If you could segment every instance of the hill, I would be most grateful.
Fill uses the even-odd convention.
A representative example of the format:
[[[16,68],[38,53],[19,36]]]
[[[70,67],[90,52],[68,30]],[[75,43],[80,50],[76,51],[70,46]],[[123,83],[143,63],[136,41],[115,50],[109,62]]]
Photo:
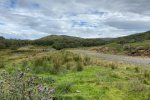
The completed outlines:
[[[127,36],[123,37],[121,37],[114,39],[114,41],[121,44],[130,43],[141,42],[146,40],[150,40],[150,31],[146,31],[148,32],[134,34],[132,35]]]
[[[50,46],[58,50],[65,48],[72,48],[83,47],[98,46],[106,44],[106,41],[99,38],[91,39],[87,39],[76,37],[61,35],[49,35],[51,36],[47,36],[36,40],[22,40],[10,39],[6,39],[2,38],[0,41],[0,43],[1,49],[8,48],[14,48],[14,47],[16,48],[21,46],[30,45],[35,45],[46,46]]]
[[[108,53],[117,54],[124,54],[132,56],[146,56],[150,57],[150,31],[146,31],[148,32],[140,33],[139,33],[123,37],[116,38],[112,40],[108,41],[110,42],[108,43],[107,44],[103,46],[97,47],[90,49],[98,52]]]
[[[130,55],[131,53],[131,56],[134,51],[135,53],[135,50],[139,50],[138,51],[142,49],[142,51],[147,52],[149,50],[150,46],[150,31],[147,31],[147,32],[135,34],[123,37],[115,38],[96,38],[88,39],[76,37],[63,35],[52,35],[48,36],[35,40],[22,40],[10,39],[6,39],[2,37],[0,37],[0,49],[8,48],[12,48],[14,49],[21,46],[32,45],[49,46],[50,46],[58,50],[65,48],[71,48],[84,47],[101,46],[100,48],[93,48],[96,49],[96,50],[101,52],[114,53],[121,53],[121,54],[125,53]]]
[[[106,41],[98,38],[92,39],[87,39],[76,37],[61,35],[49,35],[51,36],[44,37],[40,39],[34,41],[35,44],[42,45],[50,45],[54,48],[58,50],[65,48],[71,48],[82,47],[86,47],[95,46],[102,45],[106,43]]]

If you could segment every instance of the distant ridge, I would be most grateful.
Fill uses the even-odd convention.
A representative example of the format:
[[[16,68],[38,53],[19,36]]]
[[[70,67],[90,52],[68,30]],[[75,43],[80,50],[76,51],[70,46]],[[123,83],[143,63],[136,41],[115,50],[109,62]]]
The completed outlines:
[[[148,32],[139,33],[127,36],[116,38],[115,41],[117,41],[121,43],[121,42],[126,43],[138,42],[146,40],[150,40],[150,31],[146,31]]]
[[[114,42],[116,42],[120,44],[130,43],[139,42],[141,41],[150,40],[150,31],[147,31],[147,32],[135,34],[127,36],[116,38],[87,38],[89,39],[77,37],[72,36],[60,35],[51,35],[34,40],[25,40],[9,39],[5,39],[4,37],[0,36],[0,48],[4,48],[17,47],[28,45],[35,45],[50,46],[54,48],[59,50],[65,48],[71,48],[84,47],[99,46],[107,44]]]

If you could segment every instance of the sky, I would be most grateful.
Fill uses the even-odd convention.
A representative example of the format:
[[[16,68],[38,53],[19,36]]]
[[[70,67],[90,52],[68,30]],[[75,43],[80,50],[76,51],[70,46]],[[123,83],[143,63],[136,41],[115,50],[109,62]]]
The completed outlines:
[[[21,39],[35,39],[43,37],[49,35],[66,35],[79,37],[86,38],[108,38],[124,36],[136,33],[138,33],[150,30],[150,0],[0,0],[0,35],[6,38]]]

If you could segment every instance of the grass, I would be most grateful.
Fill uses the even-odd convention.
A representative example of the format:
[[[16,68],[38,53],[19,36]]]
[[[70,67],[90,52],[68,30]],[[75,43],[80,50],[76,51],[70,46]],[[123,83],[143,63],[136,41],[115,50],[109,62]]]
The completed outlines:
[[[30,51],[22,52],[7,50],[5,51],[1,51],[0,54],[3,59],[0,59],[0,65],[2,66],[0,69],[0,99],[15,100],[13,99],[26,100],[34,100],[39,98],[44,100],[45,99],[68,100],[91,100],[89,99],[96,100],[122,100],[126,99],[131,100],[149,100],[150,96],[149,89],[150,91],[150,71],[149,67],[139,66],[133,64],[129,64],[121,62],[114,62],[97,59],[97,58],[62,50],[63,51],[53,51],[55,50],[44,52],[38,51],[34,52]],[[16,54],[18,55],[16,58]]]
[[[128,97],[129,100],[134,100],[132,99],[138,100],[136,99],[143,100],[147,99],[149,98],[149,94],[148,92],[150,88],[150,86],[146,84],[144,84],[142,79],[141,79],[139,74],[134,72],[134,68],[127,71],[128,70],[124,70],[121,68],[114,70],[113,70],[110,68],[108,68],[100,66],[89,66],[81,72],[77,72],[73,73],[70,72],[66,74],[59,76],[52,76],[56,78],[56,83],[51,84],[54,85],[56,87],[61,87],[61,89],[59,90],[64,90],[68,92],[62,92],[58,94],[64,96],[69,96],[73,98],[77,97],[75,96],[80,96],[86,100],[90,99],[99,100],[103,99],[106,100],[108,99],[117,100],[115,99],[120,100],[125,99]],[[143,78],[145,77],[145,76],[142,71],[141,73]],[[41,75],[44,77],[45,77],[45,75]],[[58,92],[56,92],[56,96],[58,93]],[[133,76],[133,77],[130,76],[134,75]]]

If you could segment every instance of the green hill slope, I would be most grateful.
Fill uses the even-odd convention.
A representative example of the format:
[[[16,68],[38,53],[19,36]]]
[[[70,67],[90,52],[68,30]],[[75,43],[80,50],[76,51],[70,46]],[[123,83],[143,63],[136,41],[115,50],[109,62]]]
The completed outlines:
[[[76,37],[61,35],[57,36],[59,35],[53,35],[45,37],[44,37],[40,39],[34,41],[35,44],[41,45],[45,45],[49,46],[49,45],[56,49],[60,50],[61,49],[65,48],[69,48],[84,47],[95,46],[102,45],[106,43],[106,41],[98,38],[96,39],[87,39]]]
[[[110,42],[106,44],[106,45],[94,48],[91,49],[94,50],[98,52],[108,53],[117,54],[124,54],[132,56],[149,56],[150,58],[150,31],[147,31],[147,32],[135,34],[123,37],[115,38],[114,40],[108,41]]]
[[[150,40],[150,31],[147,31],[147,32],[135,34],[123,37],[117,38],[113,41],[117,41],[115,42],[122,44],[126,43],[130,43],[141,42],[146,40]]]

